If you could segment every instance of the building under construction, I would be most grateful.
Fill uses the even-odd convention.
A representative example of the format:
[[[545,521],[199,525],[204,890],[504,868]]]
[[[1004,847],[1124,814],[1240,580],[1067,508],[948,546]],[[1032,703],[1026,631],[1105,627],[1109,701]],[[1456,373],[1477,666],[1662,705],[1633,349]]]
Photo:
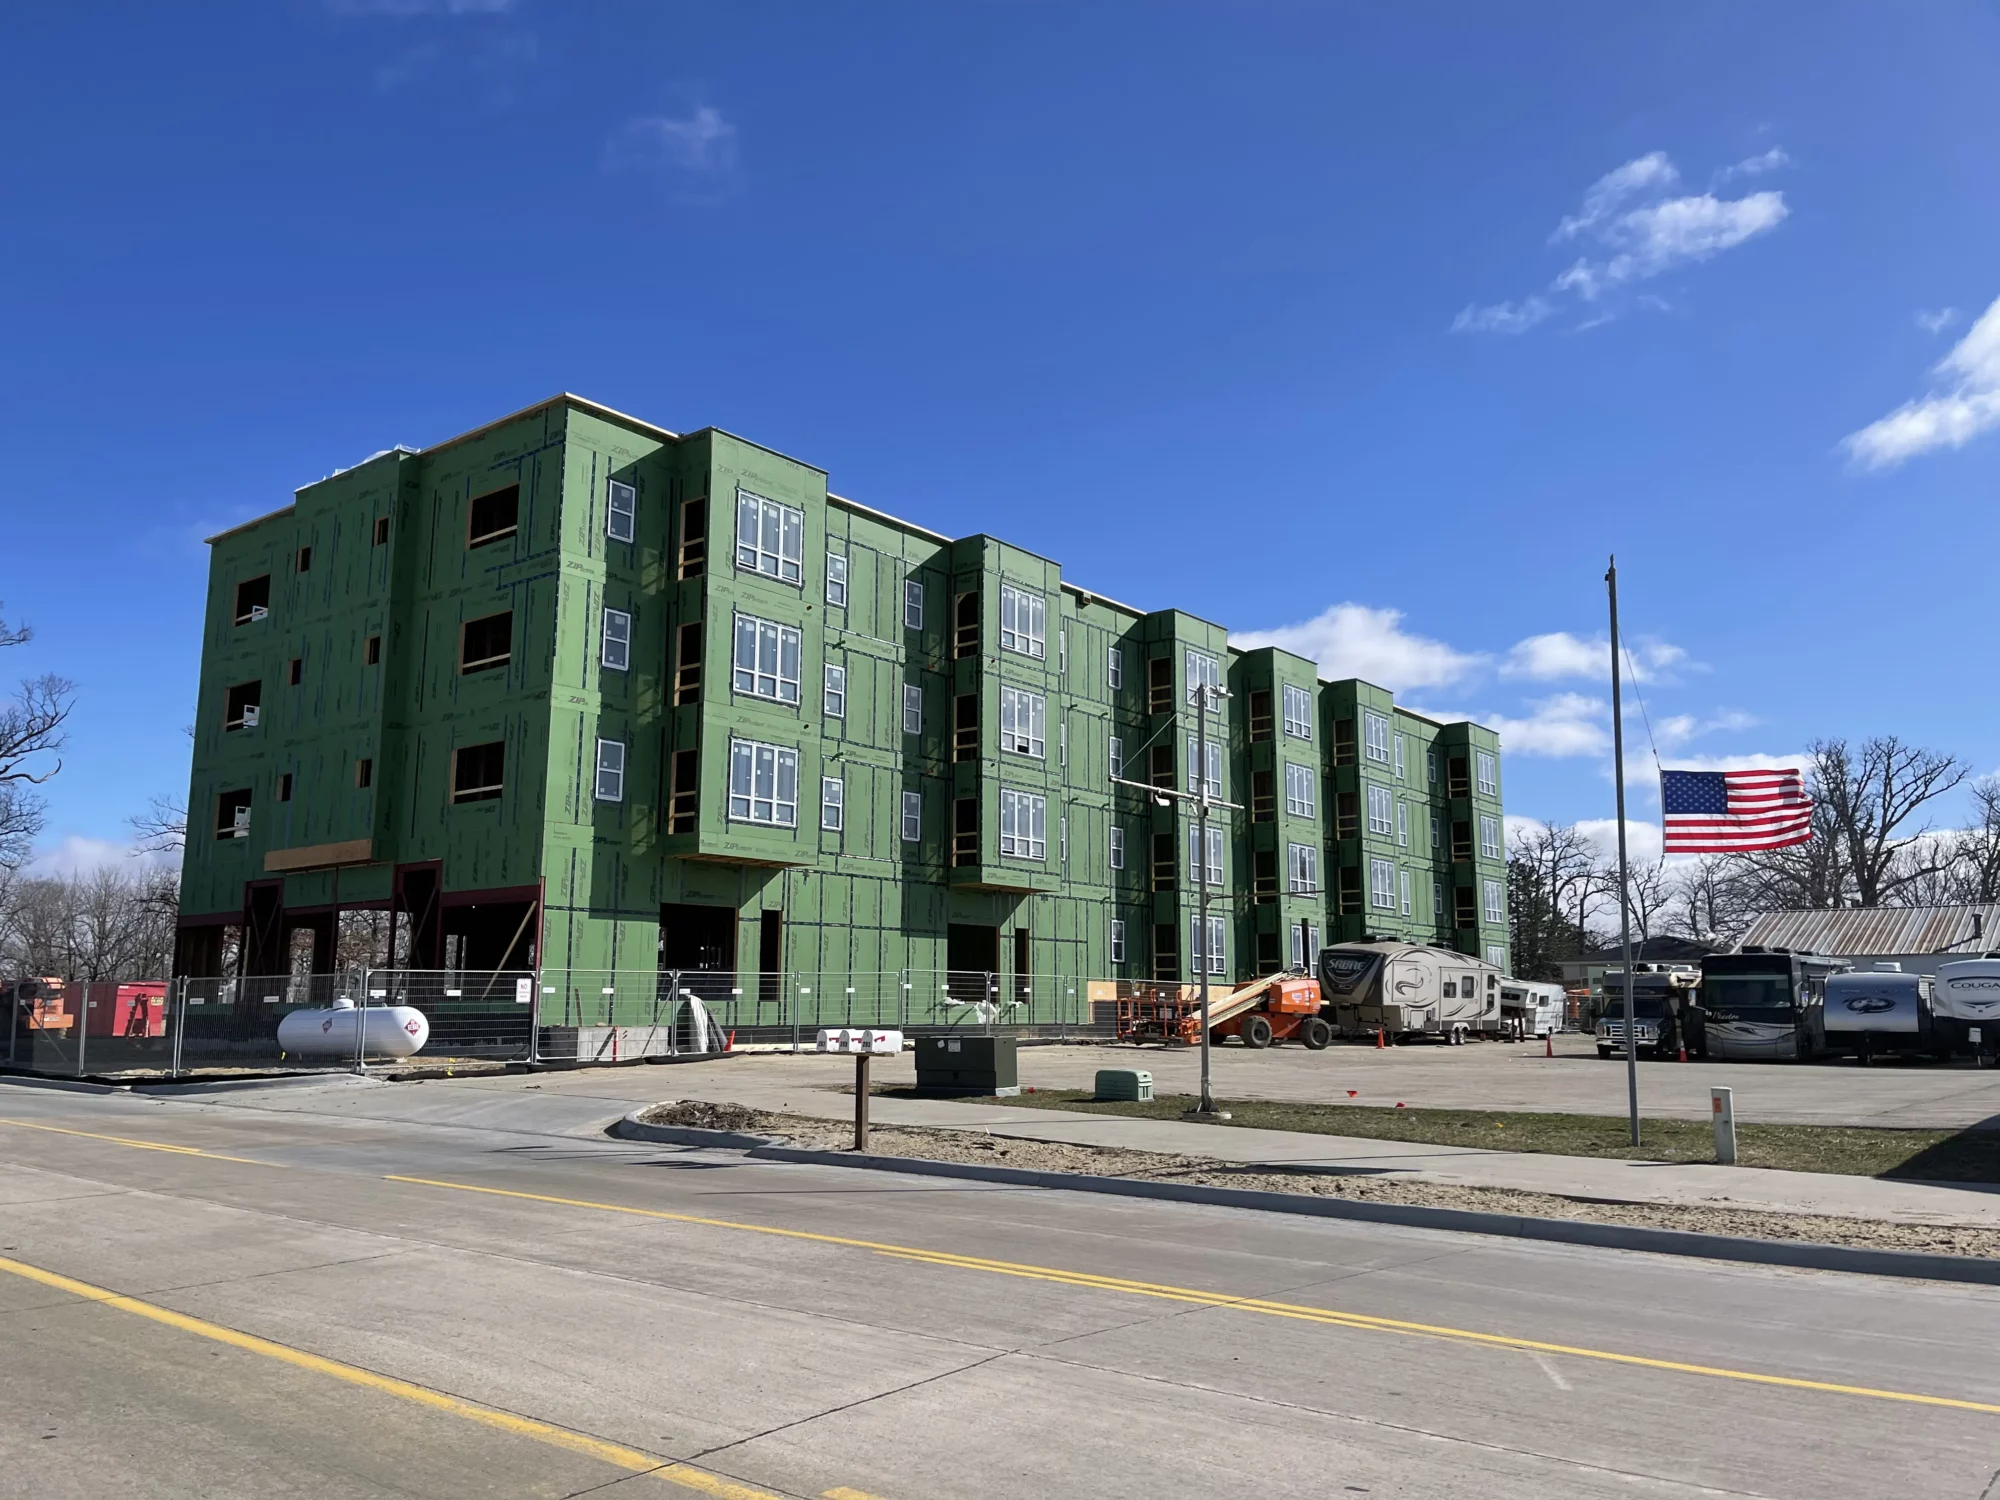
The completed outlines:
[[[386,913],[384,964],[417,969],[691,970],[878,974],[920,969],[1168,980],[1246,976],[1308,961],[1322,943],[1377,934],[1435,942],[1505,965],[1507,932],[1499,745],[1490,730],[1423,719],[1361,680],[1320,682],[1312,662],[1277,649],[1232,650],[1224,627],[1175,610],[1139,611],[1065,580],[1058,563],[987,535],[953,539],[827,493],[825,472],[713,428],[681,436],[566,394],[420,452],[398,447],[298,491],[293,504],[213,538],[177,961],[181,973],[330,970],[341,912]],[[1200,842],[1191,805],[1120,781],[1192,790],[1200,778],[1225,803]],[[1192,691],[1202,681],[1227,690],[1200,726]]]

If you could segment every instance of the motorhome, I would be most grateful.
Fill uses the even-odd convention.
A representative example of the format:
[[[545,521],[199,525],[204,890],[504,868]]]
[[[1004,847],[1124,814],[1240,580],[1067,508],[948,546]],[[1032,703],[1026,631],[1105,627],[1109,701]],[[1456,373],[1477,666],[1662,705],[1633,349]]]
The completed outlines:
[[[1940,964],[1935,973],[1933,997],[1935,1024],[1944,1045],[1954,1053],[1971,1055],[1976,1066],[1989,1067],[2000,1061],[2000,958],[1987,957]]]
[[[1832,974],[1826,979],[1823,1018],[1826,1050],[1837,1055],[1853,1055],[1864,1067],[1878,1057],[1897,1056],[1949,1056],[1949,1044],[1940,1038],[1933,1017],[1933,981],[1929,975],[1902,972],[1899,964],[1882,964],[1871,970]]]
[[[1702,1004],[1706,1012],[1707,1050],[1712,1058],[1802,1062],[1819,1054],[1825,1046],[1824,1007],[1826,980],[1852,966],[1844,959],[1795,952],[1789,949],[1750,947],[1736,953],[1707,955],[1702,961]]]
[[[1498,1036],[1501,1018],[1501,970],[1469,955],[1419,944],[1378,939],[1322,949],[1318,969],[1325,1005],[1322,1013],[1340,1035],[1357,1037],[1381,1034],[1392,1040],[1435,1039],[1458,1045],[1471,1036]]]
[[[1699,1004],[1701,973],[1697,969],[1676,965],[1636,962],[1632,966],[1633,1031],[1640,1055],[1660,1055],[1663,1039],[1670,1039],[1675,1056],[1684,1048],[1690,1057],[1706,1056],[1705,1014]],[[1603,1003],[1593,1027],[1598,1054],[1604,1059],[1623,1052],[1625,1043],[1625,971],[1621,968],[1606,970],[1603,980]]]
[[[1502,1035],[1518,1039],[1544,1039],[1562,1030],[1566,1012],[1566,995],[1562,985],[1503,978],[1500,985]]]

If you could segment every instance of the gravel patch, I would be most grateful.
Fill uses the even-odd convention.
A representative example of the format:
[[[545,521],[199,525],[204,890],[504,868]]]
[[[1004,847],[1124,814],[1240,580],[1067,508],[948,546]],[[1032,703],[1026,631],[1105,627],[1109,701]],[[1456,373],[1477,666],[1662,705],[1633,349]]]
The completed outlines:
[[[1715,1206],[1611,1203],[1522,1190],[1474,1187],[1372,1175],[1281,1169],[1211,1158],[984,1135],[964,1129],[871,1126],[869,1154],[1319,1196],[1371,1202],[1458,1209],[1762,1239],[1988,1258],[2000,1256],[2000,1231]],[[851,1122],[696,1101],[651,1106],[640,1117],[645,1122],[781,1136],[805,1150],[849,1150],[854,1136]]]

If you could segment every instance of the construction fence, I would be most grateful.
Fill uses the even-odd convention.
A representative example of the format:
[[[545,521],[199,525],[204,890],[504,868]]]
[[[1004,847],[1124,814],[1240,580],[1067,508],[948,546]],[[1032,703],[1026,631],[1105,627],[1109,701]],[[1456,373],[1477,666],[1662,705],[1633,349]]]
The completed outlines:
[[[0,981],[1,1062],[13,1070],[69,1077],[175,1077],[222,1072],[358,1070],[422,1063],[586,1064],[705,1055],[732,1049],[813,1049],[821,1027],[891,1027],[914,1033],[965,1029],[1065,1039],[1110,1039],[1133,997],[1192,988],[1070,976],[915,970],[874,973],[529,970],[474,973],[363,969],[343,973],[118,981]]]

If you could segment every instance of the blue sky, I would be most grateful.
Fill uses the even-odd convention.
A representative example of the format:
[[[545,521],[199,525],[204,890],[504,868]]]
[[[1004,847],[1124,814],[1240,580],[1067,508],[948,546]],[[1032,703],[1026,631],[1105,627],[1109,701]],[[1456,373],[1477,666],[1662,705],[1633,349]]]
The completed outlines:
[[[0,667],[75,677],[80,699],[46,842],[55,856],[116,843],[150,794],[183,791],[206,555],[201,538],[388,444],[426,445],[565,388],[680,430],[718,424],[827,468],[837,491],[954,534],[989,530],[1063,560],[1069,578],[1142,607],[1180,606],[1384,682],[1417,707],[1495,722],[1506,737],[1510,812],[1571,821],[1611,812],[1601,573],[1614,550],[1652,728],[1672,764],[1792,756],[1813,736],[1894,732],[1994,768],[2000,636],[1988,627],[1999,452],[2000,299],[1999,12],[1979,4],[1621,7],[1106,4],[556,5],[552,0],[292,0],[288,3],[24,7],[0,23],[1,187],[10,210],[0,249],[0,600],[38,633]]]

